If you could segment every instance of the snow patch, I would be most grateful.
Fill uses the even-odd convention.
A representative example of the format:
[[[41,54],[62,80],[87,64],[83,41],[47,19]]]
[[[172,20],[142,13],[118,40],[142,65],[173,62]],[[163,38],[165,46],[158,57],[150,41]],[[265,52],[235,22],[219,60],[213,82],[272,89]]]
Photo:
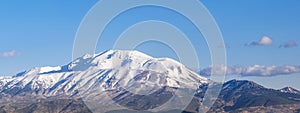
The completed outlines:
[[[39,73],[39,74],[46,73],[54,71],[60,71],[61,69],[61,67],[59,66],[53,67],[47,66],[45,67],[41,67]]]

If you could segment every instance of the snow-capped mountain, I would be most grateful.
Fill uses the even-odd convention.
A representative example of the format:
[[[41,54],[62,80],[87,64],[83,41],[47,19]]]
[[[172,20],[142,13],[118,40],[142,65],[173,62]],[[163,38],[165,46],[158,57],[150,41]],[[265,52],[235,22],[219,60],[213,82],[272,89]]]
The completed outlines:
[[[291,87],[286,87],[281,89],[278,91],[285,93],[291,93],[296,94],[300,94],[300,91],[297,90]]]
[[[207,84],[209,80],[200,76],[187,68],[183,65],[176,61],[168,58],[154,58],[138,51],[120,50],[110,50],[99,54],[91,55],[85,55],[64,66],[50,67],[42,67],[34,68],[24,72],[20,73],[13,77],[0,77],[0,91],[4,93],[9,93],[13,92],[15,96],[29,91],[32,94],[46,96],[53,96],[62,94],[71,95],[75,95],[78,93],[78,89],[89,89],[97,85],[104,91],[107,90],[122,88],[131,89],[140,92],[145,92],[149,88],[175,87],[180,88],[188,88],[195,89],[202,84]]]
[[[29,112],[99,112],[103,113],[118,110],[123,113],[125,109],[119,108],[120,105],[131,110],[138,110],[138,112],[146,110],[160,111],[179,110],[178,112],[183,110],[187,112],[198,112],[208,87],[208,84],[212,83],[212,87],[221,85],[214,82],[195,73],[177,61],[167,58],[154,58],[138,51],[120,50],[110,50],[99,54],[91,55],[85,55],[64,66],[48,67],[39,67],[28,70],[11,77],[4,76],[0,78],[0,112],[18,112],[23,113],[25,109]],[[223,88],[216,102],[212,108],[212,112],[239,112],[239,110],[249,111],[258,110],[258,112],[273,111],[273,107],[268,108],[275,105],[276,111],[288,111],[300,109],[300,105],[296,104],[300,102],[300,92],[290,87],[279,90],[269,89],[250,81],[231,80],[223,84]],[[265,109],[255,108],[265,106]]]
[[[144,98],[139,101],[146,101],[137,108],[144,110],[149,108],[155,108],[159,106],[169,99],[172,101],[169,105],[159,109],[169,110],[174,108],[179,109],[189,104],[189,103],[199,88],[199,86],[206,85],[211,81],[206,78],[202,77],[189,69],[177,61],[167,58],[154,58],[138,51],[122,50],[110,50],[99,54],[91,55],[85,55],[64,66],[48,67],[38,67],[20,73],[15,76],[6,78],[4,77],[0,78],[0,89],[2,100],[7,97],[27,98],[32,97],[33,99],[44,98],[63,98],[82,99],[92,109],[100,110],[99,112],[115,110],[112,100],[125,105],[125,106],[138,98]],[[180,99],[171,99],[172,95]],[[152,98],[157,99],[156,101],[152,101]],[[149,104],[150,101],[153,104]]]

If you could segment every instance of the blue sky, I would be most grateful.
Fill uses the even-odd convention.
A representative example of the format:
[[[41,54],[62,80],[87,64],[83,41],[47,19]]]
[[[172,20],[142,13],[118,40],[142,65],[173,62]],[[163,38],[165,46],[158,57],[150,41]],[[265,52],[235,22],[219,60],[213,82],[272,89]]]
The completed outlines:
[[[63,0],[35,0],[19,1],[9,0],[0,2],[0,12],[1,16],[0,27],[0,75],[13,75],[23,70],[29,69],[33,67],[63,65],[69,63],[72,59],[72,51],[74,39],[77,29],[88,10],[98,1],[96,0]],[[249,1],[241,0],[242,1],[230,0],[223,1],[217,0],[201,0],[214,17],[222,32],[224,40],[227,46],[227,50],[228,66],[238,65],[243,66],[262,65],[269,66],[300,65],[300,55],[298,43],[300,43],[300,14],[300,1],[296,0],[290,0],[286,1],[278,0],[253,0]],[[117,17],[106,29],[98,43],[97,53],[111,48],[118,35],[126,28],[137,22],[145,20],[159,20],[169,22],[184,31],[196,47],[202,68],[210,66],[209,52],[205,42],[202,36],[188,20],[175,12],[163,8],[146,6],[130,10]],[[247,77],[235,76],[230,78],[251,79],[270,87],[280,87],[285,85],[300,86],[297,82],[300,74],[294,73],[293,74],[281,75],[269,77]],[[139,46],[137,49],[156,57],[170,57],[176,59],[174,52],[164,44],[158,43],[150,42]],[[272,42],[259,43],[263,37],[268,37]],[[279,81],[283,84],[275,84],[269,81]],[[283,45],[280,49],[279,45]]]

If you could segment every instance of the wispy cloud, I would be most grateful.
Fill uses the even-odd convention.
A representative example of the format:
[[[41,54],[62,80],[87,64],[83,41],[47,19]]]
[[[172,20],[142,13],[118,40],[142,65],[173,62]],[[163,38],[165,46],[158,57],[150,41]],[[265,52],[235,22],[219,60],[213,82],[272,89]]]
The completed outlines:
[[[254,41],[248,44],[244,44],[247,46],[265,46],[272,45],[273,44],[273,40],[269,37],[267,36],[262,37],[260,40],[257,41]]]
[[[297,42],[293,41],[289,41],[289,42],[284,43],[279,46],[279,48],[287,48],[296,47],[297,46]]]
[[[220,75],[224,73],[226,73],[226,75],[233,75],[250,76],[259,76],[266,77],[280,75],[285,75],[297,73],[300,73],[300,66],[293,66],[289,65],[281,66],[269,66],[255,65],[246,67],[242,66],[232,66],[232,67],[224,65],[218,65],[214,66],[211,66],[200,71],[200,74],[204,76],[208,76],[212,74],[212,69],[214,70],[213,74],[216,75]]]
[[[10,57],[19,56],[22,54],[14,50],[11,51],[0,53],[1,58],[2,57]]]

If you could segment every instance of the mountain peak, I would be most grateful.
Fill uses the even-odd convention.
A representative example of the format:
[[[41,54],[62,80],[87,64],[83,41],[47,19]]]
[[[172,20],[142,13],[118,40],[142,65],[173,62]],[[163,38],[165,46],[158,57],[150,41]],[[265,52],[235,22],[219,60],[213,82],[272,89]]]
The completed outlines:
[[[110,68],[123,66],[127,63],[125,62],[129,63],[132,61],[135,63],[142,62],[145,60],[153,59],[152,57],[140,52],[132,50],[108,50],[99,54],[95,54],[93,55],[87,54],[83,56],[76,59],[68,66],[69,70],[78,71],[82,71],[92,67],[96,67],[102,69],[110,69]],[[134,64],[132,65],[136,65],[138,64]]]
[[[138,51],[134,50],[109,50],[99,54],[91,55],[85,55],[82,57],[78,58],[75,60],[68,66],[70,70],[76,71],[95,70],[112,70],[112,72],[117,73],[118,73],[123,76],[123,74],[118,72],[121,71],[133,73],[139,74],[136,71],[148,73],[153,73],[162,74],[168,78],[176,78],[181,77],[186,79],[187,81],[188,79],[192,80],[192,77],[188,76],[190,75],[197,75],[199,79],[197,80],[201,80],[206,81],[206,78],[200,76],[186,68],[185,66],[178,62],[172,59],[168,58],[154,58],[148,55]],[[169,83],[173,85],[171,86],[176,86],[177,83]],[[177,82],[179,81],[175,81],[173,82]],[[130,75],[125,75],[128,76]]]
[[[168,58],[154,58],[148,55],[138,51],[134,50],[109,50],[99,54],[91,55],[87,54],[74,60],[73,62],[68,65],[68,69],[70,70],[77,71],[82,71],[87,69],[91,67],[96,67],[100,69],[108,69],[120,67],[127,67],[125,66],[135,69],[144,69],[148,66],[149,68],[147,68],[148,70],[152,65],[152,68],[156,64],[164,64],[163,68],[164,67],[171,67],[175,65],[184,67],[183,66],[182,64],[172,59]]]
[[[238,87],[242,88],[262,88],[264,87],[252,81],[244,80],[238,80],[234,79],[232,80],[231,80],[225,83],[223,86],[224,89],[232,87],[240,86]]]
[[[279,90],[280,91],[285,93],[289,93],[300,94],[300,91],[291,87],[286,87]]]
[[[63,93],[76,94],[76,89],[84,87],[83,89],[88,89],[94,85],[100,85],[100,90],[107,90],[122,87],[128,87],[134,89],[139,89],[135,91],[144,91],[145,87],[158,88],[165,86],[180,88],[196,88],[202,84],[206,84],[210,82],[207,78],[202,77],[196,73],[190,70],[180,63],[174,60],[167,58],[154,58],[138,51],[124,50],[111,50],[93,55],[87,54],[76,59],[67,65],[63,66],[50,67],[50,66],[34,68],[23,72],[11,78],[0,78],[0,92],[2,88],[21,88],[19,92],[23,92],[22,88],[31,89],[36,93],[40,93],[48,95],[53,95]]]

